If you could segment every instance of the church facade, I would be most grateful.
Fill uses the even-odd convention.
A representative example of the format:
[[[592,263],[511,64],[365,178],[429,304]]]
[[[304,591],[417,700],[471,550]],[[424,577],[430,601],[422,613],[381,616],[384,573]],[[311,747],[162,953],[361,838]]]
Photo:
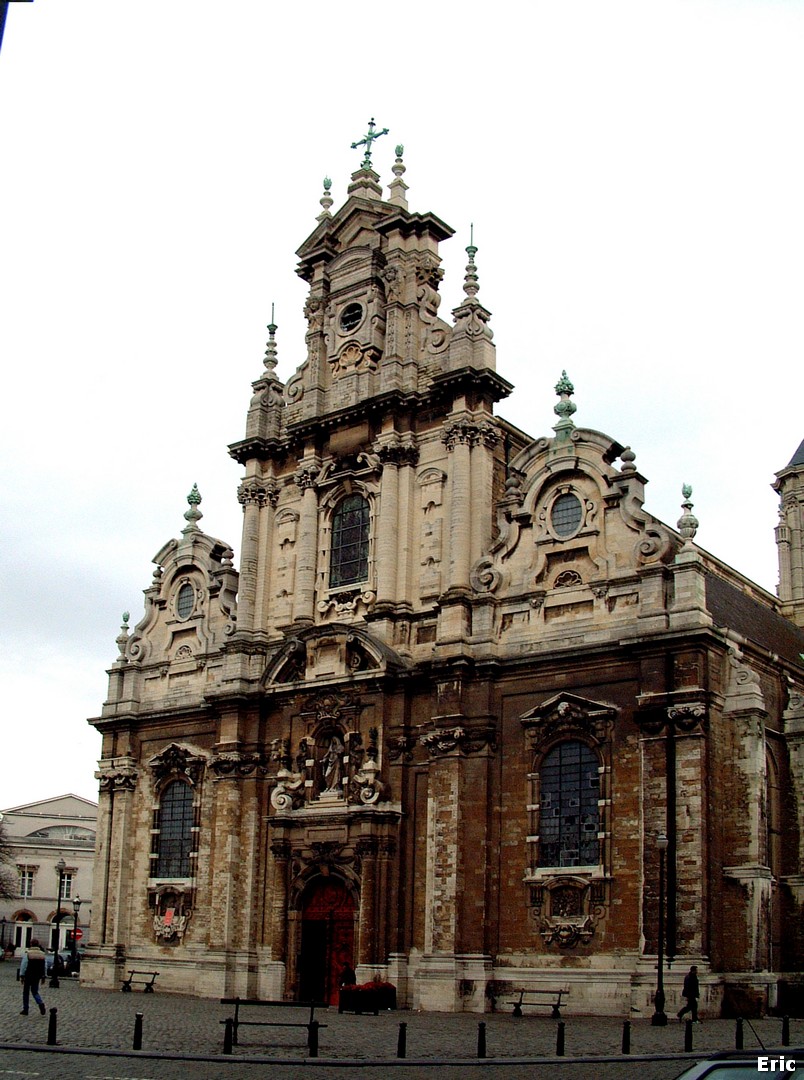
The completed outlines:
[[[804,454],[779,473],[781,594],[775,598],[696,546],[689,488],[675,529],[650,516],[633,450],[600,432],[576,425],[572,383],[559,379],[552,434],[532,439],[495,412],[512,387],[497,371],[489,312],[480,301],[473,243],[468,246],[463,300],[446,320],[440,313],[440,245],[454,233],[438,216],[409,209],[400,146],[386,194],[367,154],[336,213],[327,184],[316,228],[299,249],[298,272],[308,285],[306,359],[285,385],[276,376],[275,325],[248,409],[245,436],[229,449],[242,468],[243,529],[239,572],[229,546],[202,531],[199,493],[190,494],[185,528],[158,552],[141,621],[123,625],[102,716],[91,720],[103,735],[92,934],[81,975],[90,985],[115,986],[129,967],[159,970],[161,987],[213,996],[335,1000],[342,968],[395,984],[401,1006],[485,1012],[516,988],[567,987],[573,1011],[631,1016],[654,1011],[660,922],[668,1007],[678,1008],[682,974],[695,962],[702,978],[702,1011],[772,1007],[794,993],[804,954],[804,631]]]

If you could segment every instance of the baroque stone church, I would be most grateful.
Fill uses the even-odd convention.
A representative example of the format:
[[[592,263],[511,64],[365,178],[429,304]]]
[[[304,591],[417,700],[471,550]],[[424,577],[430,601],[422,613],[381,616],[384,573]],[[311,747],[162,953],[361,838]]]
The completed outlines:
[[[395,984],[400,1006],[485,1012],[514,988],[568,987],[571,1011],[646,1016],[654,1009],[660,924],[668,1009],[678,1007],[681,978],[692,962],[700,968],[703,1014],[736,1008],[768,1009],[792,999],[804,957],[804,518],[804,445],[778,476],[780,585],[777,599],[698,547],[688,488],[675,529],[650,516],[633,450],[602,432],[576,425],[572,383],[564,373],[557,384],[553,433],[532,438],[495,413],[513,387],[497,372],[489,311],[479,299],[474,244],[469,245],[462,300],[446,320],[440,313],[440,245],[454,233],[438,216],[409,209],[401,146],[387,192],[371,164],[372,120],[363,159],[336,213],[327,180],[316,227],[298,249],[298,273],[308,285],[306,359],[284,386],[276,374],[275,324],[247,411],[245,436],[229,448],[243,468],[241,569],[229,544],[205,534],[195,488],[181,533],[157,552],[142,619],[122,628],[102,715],[91,721],[103,736],[92,934],[81,975],[88,984],[116,987],[128,968],[159,970],[159,988],[217,996],[334,1000],[342,967]]]

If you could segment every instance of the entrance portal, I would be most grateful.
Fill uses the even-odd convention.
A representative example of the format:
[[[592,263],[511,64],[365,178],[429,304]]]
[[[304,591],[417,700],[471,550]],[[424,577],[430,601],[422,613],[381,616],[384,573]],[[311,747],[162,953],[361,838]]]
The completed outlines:
[[[337,1005],[340,973],[345,965],[354,966],[354,925],[355,903],[353,895],[343,882],[335,879],[320,878],[308,888],[303,905],[299,980],[300,1000],[315,1000]]]

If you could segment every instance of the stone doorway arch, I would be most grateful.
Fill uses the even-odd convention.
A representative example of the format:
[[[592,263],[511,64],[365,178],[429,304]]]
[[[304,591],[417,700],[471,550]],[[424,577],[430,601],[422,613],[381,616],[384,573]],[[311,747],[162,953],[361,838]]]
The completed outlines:
[[[301,943],[299,958],[299,1000],[325,1001],[333,1005],[338,1003],[339,976],[345,965],[355,966],[355,923],[356,903],[354,893],[341,878],[319,876],[309,883],[302,898]]]

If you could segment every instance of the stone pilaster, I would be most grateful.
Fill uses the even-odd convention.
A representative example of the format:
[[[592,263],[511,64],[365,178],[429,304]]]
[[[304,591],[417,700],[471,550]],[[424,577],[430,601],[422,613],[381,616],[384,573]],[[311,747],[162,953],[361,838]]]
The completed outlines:
[[[93,883],[93,936],[100,945],[124,945],[129,941],[131,893],[131,859],[136,847],[132,833],[135,793],[138,777],[133,757],[122,757],[103,762],[96,776],[100,783],[98,819],[97,850],[104,851],[108,857],[99,866],[100,872]]]
[[[738,645],[733,644],[728,653],[729,672],[722,719],[731,729],[733,789],[730,793],[731,803],[730,826],[723,845],[733,861],[723,868],[726,890],[724,898],[724,918],[731,924],[725,945],[734,953],[726,958],[727,966],[737,970],[756,971],[766,969],[770,962],[770,920],[772,881],[768,860],[765,813],[766,791],[766,752],[764,731],[768,718],[758,676],[749,666]]]

